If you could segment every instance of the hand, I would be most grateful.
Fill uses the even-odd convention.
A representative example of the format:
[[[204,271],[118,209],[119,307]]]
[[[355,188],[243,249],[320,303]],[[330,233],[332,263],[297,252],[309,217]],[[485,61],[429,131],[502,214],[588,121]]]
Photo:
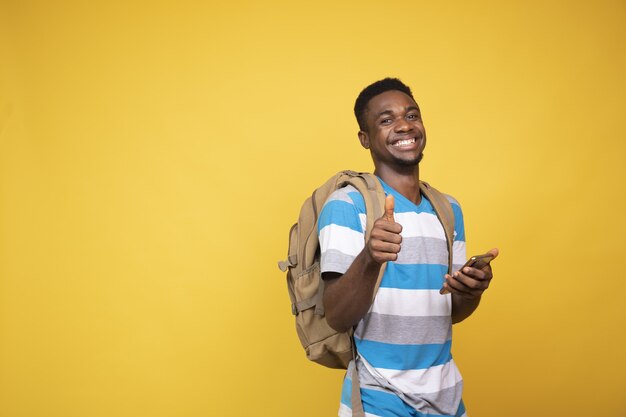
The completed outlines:
[[[454,272],[452,276],[448,274],[445,275],[445,282],[440,292],[441,294],[452,293],[464,298],[479,298],[488,287],[493,276],[491,265],[488,264],[481,268],[464,267],[459,271]],[[493,259],[497,258],[499,251],[495,248],[488,251],[493,255]]]
[[[400,251],[402,238],[400,234],[402,230],[402,226],[394,221],[394,208],[395,204],[393,195],[388,195],[385,200],[385,211],[382,217],[376,220],[366,246],[367,253],[372,260],[379,264],[389,261],[396,261]]]

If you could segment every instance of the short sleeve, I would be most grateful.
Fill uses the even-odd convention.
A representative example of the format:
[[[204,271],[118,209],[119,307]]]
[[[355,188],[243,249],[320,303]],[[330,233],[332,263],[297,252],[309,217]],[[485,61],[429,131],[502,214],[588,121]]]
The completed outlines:
[[[336,272],[341,274],[345,273],[364,246],[364,232],[365,216],[364,203],[361,195],[353,187],[349,186],[335,191],[328,199],[323,207],[318,220],[318,229],[321,254],[321,272]]]

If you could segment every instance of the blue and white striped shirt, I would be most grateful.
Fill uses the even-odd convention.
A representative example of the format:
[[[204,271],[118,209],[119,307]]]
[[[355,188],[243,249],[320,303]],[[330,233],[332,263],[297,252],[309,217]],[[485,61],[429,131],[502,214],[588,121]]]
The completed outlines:
[[[357,359],[364,408],[367,416],[465,416],[465,411],[461,400],[462,378],[451,356],[451,296],[438,293],[443,284],[448,262],[447,247],[444,231],[429,201],[424,197],[417,206],[380,180],[384,190],[395,197],[395,221],[403,226],[401,250],[395,262],[388,262],[380,287],[369,311],[356,327],[355,338],[358,355]],[[365,206],[361,194],[350,185],[334,192],[323,207],[318,223],[321,251],[321,272],[345,273],[355,258],[364,249],[364,233],[366,222]],[[453,270],[458,270],[466,258],[464,227],[461,209],[457,201],[449,197],[455,216],[455,239],[453,247]],[[351,363],[344,382],[339,416],[351,416]]]

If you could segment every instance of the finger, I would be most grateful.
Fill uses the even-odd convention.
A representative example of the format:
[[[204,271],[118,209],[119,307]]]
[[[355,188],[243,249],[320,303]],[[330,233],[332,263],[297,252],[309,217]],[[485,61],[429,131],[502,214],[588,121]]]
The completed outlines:
[[[456,280],[451,276],[447,274],[445,276],[445,282],[440,290],[440,294],[450,294],[448,293],[459,295],[465,297],[472,297],[471,290]]]
[[[482,271],[477,271],[481,273],[481,277],[474,277],[467,275],[463,273],[457,272],[453,275],[453,281],[455,281],[464,286],[464,288],[456,287],[462,290],[467,291],[479,290],[483,291],[487,289],[489,285],[489,280],[482,277],[483,275]],[[452,285],[455,282],[451,282]]]
[[[444,277],[444,282],[441,289],[440,289],[439,293],[443,295],[448,294],[450,293],[449,286],[447,283],[447,281],[450,276],[447,274],[445,274]]]
[[[388,262],[394,262],[398,259],[398,255],[397,253],[377,252],[371,255],[376,262],[383,264],[381,263]]]
[[[393,195],[387,195],[386,199],[385,200],[385,213],[384,215],[385,219],[391,222],[394,222],[394,213],[395,203]]]
[[[473,280],[469,277],[465,277],[461,274],[457,272],[453,276],[446,279],[446,286],[451,293],[460,295],[460,296],[472,298],[481,295],[485,288],[483,288],[483,283],[479,281]]]
[[[489,279],[491,279],[493,275],[493,274],[490,262],[483,270],[484,271],[487,273]],[[499,254],[499,250],[496,248],[494,248],[487,252],[493,255],[493,259],[492,260],[497,258]]]
[[[444,282],[439,292],[443,295],[452,293],[462,295],[466,294],[466,291],[469,291],[469,288],[463,288],[465,287],[456,281],[453,285],[454,278],[448,274],[444,274]]]
[[[378,250],[373,247],[368,247],[368,251],[370,255],[376,262],[380,263],[387,262],[391,261],[392,262],[396,261],[398,257],[398,252],[393,251],[389,251],[389,248],[384,248],[387,250]]]
[[[401,249],[401,245],[396,243],[387,242],[376,240],[371,240],[370,245],[371,249],[377,252],[383,253],[399,253]]]
[[[488,264],[484,266],[479,268],[473,267],[466,267],[461,271],[464,276],[470,277],[470,278],[478,280],[485,280],[489,278],[489,274],[487,273],[487,269],[489,266]]]
[[[383,217],[375,221],[374,226],[372,230],[372,236],[376,235],[375,234],[376,230],[380,230],[400,235],[399,234],[402,232],[402,227],[400,223],[395,223],[387,220],[385,214]]]
[[[463,268],[462,273],[475,279],[482,280],[490,280],[493,276],[492,269],[490,264],[486,264],[486,265],[478,267],[467,267]]]
[[[400,232],[399,228],[376,228],[372,230],[371,237],[372,240],[376,240],[400,244],[402,241],[402,236]],[[392,224],[386,221],[383,222],[386,223],[390,226],[400,226],[396,223]]]

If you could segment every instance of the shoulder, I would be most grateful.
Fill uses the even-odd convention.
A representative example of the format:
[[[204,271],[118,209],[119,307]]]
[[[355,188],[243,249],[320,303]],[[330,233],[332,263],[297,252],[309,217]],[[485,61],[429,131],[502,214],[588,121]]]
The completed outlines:
[[[457,199],[450,195],[444,193],[444,195],[446,198],[450,203],[453,208],[454,211],[461,211],[461,205]]]
[[[450,202],[454,216],[455,232],[455,240],[460,240],[465,241],[465,235],[464,218],[461,206],[457,199],[448,194],[444,194],[448,201]]]
[[[464,238],[464,223],[463,214],[462,210],[461,205],[457,199],[451,195],[440,191],[438,192],[443,195],[450,204],[452,209],[454,220],[455,230],[457,234],[457,238]]]
[[[318,219],[318,232],[324,228],[331,225],[343,226],[360,232],[363,229],[361,216],[363,218],[365,211],[365,206],[364,201],[360,193],[353,187],[349,185],[336,190],[329,196],[324,205]]]
[[[365,211],[365,205],[363,197],[357,189],[351,185],[347,185],[334,191],[327,199],[324,206],[342,206],[344,203],[353,207],[360,213]]]
[[[450,204],[452,208],[455,215],[455,216],[460,215],[462,215],[461,205],[457,199],[451,195],[443,192],[432,186],[428,183],[423,183],[429,188],[430,188],[432,193],[435,193],[440,195],[444,197]]]

